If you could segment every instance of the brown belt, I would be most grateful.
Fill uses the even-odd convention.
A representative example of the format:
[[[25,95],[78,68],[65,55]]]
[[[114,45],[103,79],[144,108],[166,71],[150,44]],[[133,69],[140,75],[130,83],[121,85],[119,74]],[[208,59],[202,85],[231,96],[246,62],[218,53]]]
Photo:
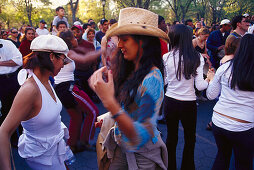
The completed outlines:
[[[243,123],[252,123],[244,120],[243,120],[232,117],[225,115],[216,111],[213,111],[223,116],[236,121]]]

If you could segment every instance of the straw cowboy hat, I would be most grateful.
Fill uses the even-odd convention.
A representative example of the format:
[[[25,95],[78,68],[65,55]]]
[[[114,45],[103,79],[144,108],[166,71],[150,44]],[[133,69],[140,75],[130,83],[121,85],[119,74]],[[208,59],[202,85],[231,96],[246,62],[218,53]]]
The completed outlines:
[[[158,15],[150,11],[144,9],[138,8],[128,7],[130,8],[125,8],[120,10],[119,19],[118,23],[112,28],[107,31],[105,35],[107,39],[113,36],[120,35],[143,35],[152,36],[164,39],[164,40],[169,41],[169,37],[168,36],[165,32],[158,28]]]

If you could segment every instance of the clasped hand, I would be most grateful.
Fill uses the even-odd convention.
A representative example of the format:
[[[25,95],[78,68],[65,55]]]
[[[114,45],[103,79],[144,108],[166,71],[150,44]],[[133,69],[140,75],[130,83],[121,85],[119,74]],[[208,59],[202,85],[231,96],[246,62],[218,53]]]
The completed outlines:
[[[109,104],[110,106],[110,102],[115,99],[114,94],[114,84],[112,72],[111,70],[107,70],[106,66],[104,66],[93,73],[93,74],[89,79],[89,84],[92,89],[97,95],[101,100],[106,109]],[[103,78],[103,76],[106,77],[107,81],[106,82]]]

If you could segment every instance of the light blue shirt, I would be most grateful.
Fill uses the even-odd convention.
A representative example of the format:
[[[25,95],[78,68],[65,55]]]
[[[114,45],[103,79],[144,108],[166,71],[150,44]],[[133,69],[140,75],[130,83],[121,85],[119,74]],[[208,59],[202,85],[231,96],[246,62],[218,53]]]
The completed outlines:
[[[157,129],[157,117],[163,100],[164,94],[164,88],[163,78],[159,69],[153,69],[145,77],[138,89],[136,96],[132,105],[134,110],[132,110],[128,114],[134,122],[134,127],[136,131],[137,135],[137,139],[135,140],[137,144],[134,146],[130,142],[128,138],[123,134],[121,132],[116,123],[115,132],[116,140],[121,140],[121,144],[122,143],[126,145],[129,151],[134,151],[145,145],[148,141],[152,140],[153,144],[157,142],[159,133]],[[152,134],[151,132],[152,129]]]

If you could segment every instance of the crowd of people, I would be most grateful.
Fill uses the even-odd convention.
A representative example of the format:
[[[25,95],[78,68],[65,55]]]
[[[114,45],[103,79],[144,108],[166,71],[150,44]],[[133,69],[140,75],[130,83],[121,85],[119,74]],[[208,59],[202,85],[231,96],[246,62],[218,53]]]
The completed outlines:
[[[69,24],[63,7],[58,7],[50,29],[47,29],[45,20],[41,20],[37,29],[30,26],[22,26],[19,30],[13,27],[7,31],[1,28],[0,41],[0,100],[1,104],[0,131],[0,169],[11,169],[10,154],[10,147],[18,147],[19,155],[26,160],[27,164],[33,169],[57,170],[68,169],[66,164],[68,147],[74,154],[95,148],[91,143],[97,126],[101,131],[96,144],[98,165],[99,169],[164,169],[177,170],[176,162],[179,120],[184,128],[184,138],[185,142],[182,157],[181,169],[195,170],[194,156],[196,137],[197,111],[197,100],[216,100],[211,121],[207,125],[207,130],[212,130],[218,150],[212,169],[228,169],[233,151],[235,162],[235,168],[241,170],[253,170],[254,142],[254,76],[254,15],[245,14],[236,16],[231,19],[224,19],[218,24],[214,24],[208,27],[203,17],[194,23],[190,18],[184,22],[174,21],[172,25],[165,23],[165,18],[145,9],[128,7],[120,10],[118,21],[114,19],[107,20],[103,17],[97,25],[92,18],[83,24],[79,21]],[[70,117],[70,123],[68,128],[62,123],[60,114],[63,105]],[[163,141],[156,125],[161,122],[167,125],[167,140]],[[108,113],[99,113],[96,104],[102,102]]]

